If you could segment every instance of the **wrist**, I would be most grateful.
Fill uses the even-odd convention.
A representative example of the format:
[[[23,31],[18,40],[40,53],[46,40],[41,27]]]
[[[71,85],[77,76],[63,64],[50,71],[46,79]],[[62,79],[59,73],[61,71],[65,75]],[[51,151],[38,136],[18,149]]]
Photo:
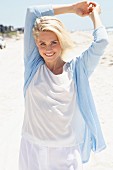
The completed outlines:
[[[71,4],[66,4],[64,8],[65,10],[64,9],[65,13],[73,13],[73,5]]]
[[[77,7],[77,3],[73,3],[75,4],[71,4],[70,11],[71,9],[71,13],[75,13],[76,15]]]
[[[95,19],[95,18],[99,17],[99,15],[97,11],[93,10],[89,15],[89,16],[93,22]]]
[[[94,12],[93,10],[91,14],[89,14],[89,16],[91,19],[93,23],[95,29],[101,26],[102,26],[102,24],[98,11],[94,10]]]
[[[54,14],[56,15],[60,14],[71,13],[73,12],[72,8],[72,4],[63,4],[61,5],[53,5]]]

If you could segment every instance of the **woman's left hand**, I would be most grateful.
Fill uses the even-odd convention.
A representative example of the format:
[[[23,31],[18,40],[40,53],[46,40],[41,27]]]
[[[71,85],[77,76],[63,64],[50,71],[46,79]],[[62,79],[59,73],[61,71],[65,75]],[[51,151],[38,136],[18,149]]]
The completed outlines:
[[[87,1],[82,1],[84,2],[79,2],[72,5],[72,13],[74,13],[82,17],[88,16],[93,10],[95,6],[96,8],[96,3],[95,2]]]

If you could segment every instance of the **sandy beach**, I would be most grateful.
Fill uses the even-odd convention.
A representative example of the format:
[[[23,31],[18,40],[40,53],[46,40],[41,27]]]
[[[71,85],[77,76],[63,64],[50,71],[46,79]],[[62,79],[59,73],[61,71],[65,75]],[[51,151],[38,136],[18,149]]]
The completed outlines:
[[[23,77],[24,72],[23,53],[23,36],[21,35],[19,39],[16,38],[6,39],[7,46],[6,49],[0,50],[0,170],[18,170],[18,159],[21,131],[22,124],[24,113],[23,83],[24,82]],[[113,130],[113,32],[108,32],[109,40],[109,44],[96,69],[90,78],[90,83],[96,106],[102,128],[103,133],[106,141],[107,147],[104,151],[94,154],[92,152],[90,160],[87,164],[84,164],[84,170],[113,170],[113,144],[112,146],[113,138],[112,132]],[[82,51],[87,47],[88,47],[91,42],[92,38],[91,34],[88,32],[77,32],[72,34],[77,45],[77,48]]]

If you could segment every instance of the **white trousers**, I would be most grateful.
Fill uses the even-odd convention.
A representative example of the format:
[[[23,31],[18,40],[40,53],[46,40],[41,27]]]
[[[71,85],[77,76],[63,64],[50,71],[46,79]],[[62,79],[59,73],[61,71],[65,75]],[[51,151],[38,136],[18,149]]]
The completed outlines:
[[[27,140],[24,138],[22,138],[21,141],[20,149],[19,162],[19,170],[82,170],[82,164],[79,150],[77,146],[75,147],[55,147],[57,148],[49,147],[45,147],[39,146],[36,144],[31,143]]]

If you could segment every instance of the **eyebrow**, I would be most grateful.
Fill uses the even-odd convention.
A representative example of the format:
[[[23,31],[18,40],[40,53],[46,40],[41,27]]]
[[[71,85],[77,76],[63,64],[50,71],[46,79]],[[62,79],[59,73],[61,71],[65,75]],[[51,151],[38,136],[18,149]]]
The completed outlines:
[[[39,39],[39,43],[44,42],[46,41],[40,40]],[[58,40],[52,40],[51,42],[55,41],[58,42]]]

